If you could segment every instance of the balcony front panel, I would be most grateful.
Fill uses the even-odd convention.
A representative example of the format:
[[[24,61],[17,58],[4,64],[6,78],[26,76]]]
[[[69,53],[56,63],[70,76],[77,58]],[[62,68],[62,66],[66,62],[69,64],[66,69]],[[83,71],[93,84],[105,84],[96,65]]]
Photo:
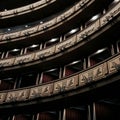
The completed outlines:
[[[23,89],[19,89],[6,91],[0,92],[0,103],[3,104],[3,103],[16,102],[25,101],[38,98],[40,99],[46,97],[51,96],[51,97],[55,95],[60,95],[64,93],[67,94],[67,92],[71,91],[72,90],[82,89],[83,86],[87,86],[97,83],[95,82],[102,83],[100,82],[105,82],[107,83],[101,84],[102,86],[109,83],[109,82],[113,82],[113,81],[106,82],[107,81],[108,81],[107,78],[107,77],[111,76],[111,70],[112,66],[110,67],[108,66],[112,65],[110,64],[114,62],[112,62],[113,60],[118,67],[120,65],[120,61],[118,64],[118,58],[120,58],[120,54],[113,56],[110,58],[106,60],[99,64],[87,69],[87,70],[82,71],[77,73],[76,74],[69,77],[60,79],[53,82],[48,83],[41,85],[30,87],[25,88]],[[114,74],[118,73],[120,68],[114,67],[115,71],[112,74]],[[71,94],[69,95],[73,95],[75,94]],[[115,82],[117,80],[116,78]],[[76,94],[78,94],[77,91]],[[106,79],[104,79],[105,77]]]

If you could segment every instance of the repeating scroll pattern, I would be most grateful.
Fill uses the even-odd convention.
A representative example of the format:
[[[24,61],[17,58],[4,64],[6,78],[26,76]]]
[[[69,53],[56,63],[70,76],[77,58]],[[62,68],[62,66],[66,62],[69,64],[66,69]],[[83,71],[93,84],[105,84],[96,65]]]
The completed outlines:
[[[50,83],[47,83],[42,85],[34,86],[30,88],[19,89],[8,91],[6,91],[0,92],[0,104],[4,103],[15,102],[24,101],[39,98],[39,99],[41,98],[63,93],[69,91],[69,90],[73,90],[77,88],[79,88],[83,86],[88,85],[91,83],[93,83],[99,80],[99,81],[108,76],[112,74],[117,73],[120,69],[120,55],[116,55],[114,58],[114,56],[108,60],[94,67],[90,68],[87,70],[81,71],[81,72],[66,78],[62,78],[61,80],[54,81]]]

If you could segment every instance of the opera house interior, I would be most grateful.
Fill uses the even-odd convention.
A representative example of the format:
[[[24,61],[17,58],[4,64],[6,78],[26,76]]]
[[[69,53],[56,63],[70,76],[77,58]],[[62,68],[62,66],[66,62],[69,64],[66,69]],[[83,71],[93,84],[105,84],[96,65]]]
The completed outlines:
[[[16,0],[0,0],[0,120],[120,120],[120,67],[120,0]]]

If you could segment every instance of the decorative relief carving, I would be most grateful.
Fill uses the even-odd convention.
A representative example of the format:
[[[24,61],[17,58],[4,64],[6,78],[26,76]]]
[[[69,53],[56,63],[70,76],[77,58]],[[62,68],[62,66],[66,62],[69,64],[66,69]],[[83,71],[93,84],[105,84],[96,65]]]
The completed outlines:
[[[99,21],[98,21],[94,22],[94,23],[90,25],[85,29],[79,33],[77,35],[77,42],[81,41],[82,40],[93,33],[97,30],[98,30],[99,26]]]
[[[52,94],[53,90],[53,83],[51,84],[49,84],[41,86],[41,96],[48,96]]]
[[[107,23],[111,20],[112,20],[113,17],[117,16],[120,12],[120,1],[116,6],[104,15],[100,20],[101,26],[105,25]]]
[[[66,84],[66,80],[62,80],[54,83],[54,88],[53,92],[55,93],[64,92],[65,90]]]
[[[13,91],[7,93],[6,102],[15,102],[17,99],[17,92]]]
[[[0,104],[4,102],[6,97],[6,93],[0,93]]]
[[[17,97],[17,101],[25,100],[28,99],[29,95],[29,89],[23,89],[25,90],[20,90],[16,91]]]
[[[65,49],[70,47],[74,45],[76,42],[76,36],[71,37],[69,40],[67,40],[62,42],[56,45],[56,50],[55,51],[56,53],[61,51],[62,49],[63,51],[63,47]]]
[[[14,64],[14,65],[19,64],[20,64],[32,61],[34,58],[34,52],[33,54],[29,54],[22,56],[16,57]]]
[[[117,56],[112,59],[108,61],[108,67],[109,73],[113,73],[119,71],[120,69],[120,55],[118,56]]]
[[[80,86],[90,83],[93,81],[99,80],[100,79],[106,76],[104,75],[107,74],[107,66],[106,62],[93,68],[89,70],[79,74],[79,82]]]
[[[41,86],[36,87],[30,89],[30,94],[29,98],[31,99],[32,98],[36,98],[41,96]]]
[[[91,82],[92,82],[93,78],[93,71],[91,70],[84,72],[80,74],[79,75],[79,85],[82,86]]]
[[[35,60],[39,59],[43,59],[43,58],[51,55],[54,54],[55,48],[55,46],[52,46],[52,47],[45,49],[41,51],[36,52],[34,60],[35,58]]]
[[[67,90],[76,88],[76,87],[79,83],[78,79],[78,75],[71,77],[66,80],[66,85],[65,89]]]
[[[106,62],[94,68],[93,69],[93,74],[94,80],[97,80],[102,78],[106,76],[104,75],[107,74],[107,66]]]
[[[15,58],[9,58],[11,59],[6,59],[0,60],[0,67],[4,67],[13,65],[14,63]]]

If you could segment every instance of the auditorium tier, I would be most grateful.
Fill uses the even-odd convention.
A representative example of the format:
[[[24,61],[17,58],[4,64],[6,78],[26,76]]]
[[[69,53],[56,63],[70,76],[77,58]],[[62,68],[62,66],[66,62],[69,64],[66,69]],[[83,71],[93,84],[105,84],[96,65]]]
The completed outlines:
[[[0,120],[115,120],[120,120],[120,99],[119,95],[120,87],[120,44],[120,0],[44,0],[31,0],[19,1],[1,0],[0,3]]]

